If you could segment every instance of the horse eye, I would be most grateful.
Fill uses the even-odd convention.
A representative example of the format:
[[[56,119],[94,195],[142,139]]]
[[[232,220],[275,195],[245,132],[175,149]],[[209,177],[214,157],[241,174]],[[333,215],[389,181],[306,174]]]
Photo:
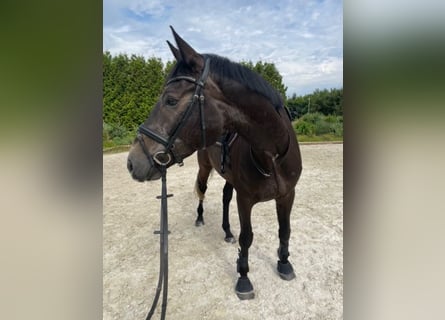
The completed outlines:
[[[178,100],[174,98],[170,97],[167,97],[165,102],[167,106],[172,107],[176,106],[178,102]]]

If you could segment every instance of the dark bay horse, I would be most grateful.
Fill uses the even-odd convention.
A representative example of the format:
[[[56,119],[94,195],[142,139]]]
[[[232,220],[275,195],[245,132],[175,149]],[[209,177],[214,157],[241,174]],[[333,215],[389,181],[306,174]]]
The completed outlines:
[[[295,194],[295,186],[300,176],[302,169],[300,150],[291,122],[280,95],[260,76],[241,65],[212,54],[199,54],[171,28],[178,48],[167,42],[177,62],[167,80],[159,100],[147,120],[140,126],[138,134],[129,152],[127,163],[128,169],[133,178],[139,181],[155,180],[161,177],[160,166],[170,166],[176,163],[182,165],[182,160],[198,150],[199,170],[197,181],[198,189],[204,195],[209,172],[214,168],[236,191],[236,198],[240,223],[239,243],[240,247],[236,270],[240,273],[235,290],[240,299],[252,299],[254,295],[253,287],[247,275],[249,270],[248,259],[248,252],[253,240],[251,217],[252,207],[258,202],[275,200],[279,227],[279,239],[277,271],[282,279],[290,280],[295,277],[292,265],[289,261],[290,214]],[[229,133],[237,133],[239,136],[230,148],[228,159],[225,168],[221,170],[221,149],[217,144],[221,137]]]

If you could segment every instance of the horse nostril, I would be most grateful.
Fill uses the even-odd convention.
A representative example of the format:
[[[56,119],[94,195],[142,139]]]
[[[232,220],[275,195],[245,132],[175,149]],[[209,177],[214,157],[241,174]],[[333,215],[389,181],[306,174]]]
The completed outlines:
[[[132,170],[133,172],[133,167],[132,163],[128,158],[127,163],[127,168],[131,174]]]

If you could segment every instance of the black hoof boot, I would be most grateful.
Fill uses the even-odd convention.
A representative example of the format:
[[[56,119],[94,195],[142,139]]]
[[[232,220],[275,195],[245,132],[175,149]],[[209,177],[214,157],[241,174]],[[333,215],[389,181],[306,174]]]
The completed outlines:
[[[293,268],[290,262],[283,263],[280,261],[278,261],[277,264],[277,269],[280,277],[284,280],[290,281],[291,280],[295,278],[295,274],[293,270]]]
[[[203,218],[200,219],[199,217],[197,220],[196,218],[195,225],[195,226],[199,227],[200,226],[205,225]]]
[[[250,281],[247,276],[240,276],[238,280],[235,289],[235,291],[237,295],[240,300],[246,300],[253,299],[255,296],[254,290],[252,285]]]

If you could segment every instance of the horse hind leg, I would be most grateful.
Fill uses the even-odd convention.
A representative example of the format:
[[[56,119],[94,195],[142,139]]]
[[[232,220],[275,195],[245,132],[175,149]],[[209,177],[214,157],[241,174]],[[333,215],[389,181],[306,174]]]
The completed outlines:
[[[229,216],[229,208],[230,202],[232,198],[233,192],[233,187],[230,183],[226,182],[223,189],[223,216],[222,227],[225,233],[225,238],[224,240],[229,243],[235,243],[236,241],[230,229]]]
[[[278,273],[281,278],[285,280],[291,280],[295,278],[295,274],[293,270],[292,264],[288,261],[289,253],[289,241],[291,229],[290,228],[290,215],[294,199],[295,193],[294,188],[286,197],[276,200],[276,204],[278,220],[279,224],[279,234],[280,244],[278,250],[278,258],[277,267]]]
[[[201,181],[200,178],[199,173],[195,184],[195,189],[197,196],[198,194],[199,202],[197,210],[197,217],[195,221],[195,226],[201,226],[205,224],[204,222],[203,213],[204,211],[203,206],[203,202],[205,197],[205,193],[207,189],[207,179],[204,180],[206,181]]]

